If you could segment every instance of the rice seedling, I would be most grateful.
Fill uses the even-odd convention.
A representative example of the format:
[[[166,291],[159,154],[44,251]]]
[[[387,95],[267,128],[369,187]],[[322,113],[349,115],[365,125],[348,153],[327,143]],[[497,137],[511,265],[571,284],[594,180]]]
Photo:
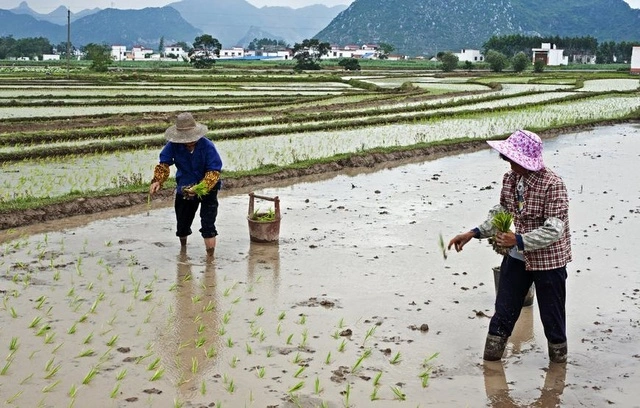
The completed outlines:
[[[5,401],[6,404],[12,404],[20,398],[24,391],[22,390],[20,390]]]
[[[40,316],[36,316],[31,322],[28,327],[30,328],[34,328],[35,327],[39,324],[42,319],[42,317]]]
[[[196,357],[192,357],[192,362],[191,371],[193,374],[197,374],[199,366],[199,365],[198,361]]]
[[[157,358],[150,363],[148,364],[147,369],[148,371],[152,371],[157,369],[161,360],[158,356]]]
[[[18,349],[19,345],[18,341],[18,337],[12,337],[9,346],[9,350],[13,351]]]
[[[11,317],[13,318],[17,318],[18,316],[18,314],[14,307],[12,307],[9,309]]]
[[[206,338],[205,336],[201,336],[194,340],[195,342],[195,347],[198,348],[202,347],[205,343],[206,342]]]
[[[365,337],[363,341],[363,345],[367,343],[365,342],[371,337],[372,337],[376,330],[377,326],[374,326],[367,330]]]
[[[339,346],[338,347],[338,351],[340,352],[344,352],[346,348],[346,340],[343,339]]]
[[[40,310],[45,302],[46,302],[47,298],[46,296],[42,295],[36,299],[36,304],[35,308],[38,310]]]
[[[77,357],[89,357],[95,355],[95,351],[94,350],[89,348],[90,349],[84,349],[79,353]]]
[[[394,365],[395,365],[399,364],[402,360],[401,354],[399,351],[391,358],[390,363]]]
[[[121,381],[122,380],[126,377],[127,373],[127,369],[126,368],[121,370],[116,374],[116,377],[115,377],[117,381]]]
[[[279,337],[282,332],[282,327],[280,322],[279,322],[276,328],[276,333]]]
[[[305,383],[304,381],[301,381],[299,382],[290,388],[289,387],[288,393],[291,395],[300,390],[304,387]]]
[[[324,361],[326,365],[330,365],[331,363],[331,351],[329,351]]]
[[[234,344],[233,340],[231,339],[233,338],[228,337],[226,343],[229,348],[233,348]]]
[[[256,373],[259,379],[260,377],[260,379],[264,378],[265,374],[266,374],[266,370],[264,366],[259,366],[261,367],[256,367]]]
[[[507,212],[501,211],[493,215],[491,222],[493,227],[499,232],[507,232],[510,230],[513,219],[513,215]],[[488,240],[495,252],[501,255],[505,255],[509,253],[510,248],[506,247],[502,247],[497,244],[495,235]]]
[[[286,343],[287,345],[291,345],[292,343],[292,339],[294,335],[293,333],[291,334],[287,337]]]
[[[402,392],[401,388],[392,386],[390,387],[396,397],[393,398],[401,401],[405,401],[406,399],[406,395]]]
[[[207,392],[206,383],[204,379],[201,381],[200,392],[202,396],[205,396]]]
[[[287,314],[283,311],[278,315],[278,319],[279,321],[284,320],[284,319],[286,315]]]
[[[79,322],[74,322],[73,324],[67,331],[68,334],[72,334],[76,333],[77,329],[77,323]]]
[[[298,324],[303,325],[306,323],[306,315],[302,314],[301,313],[300,319],[298,323]]]
[[[352,366],[351,369],[351,373],[355,373],[360,367],[363,361],[371,355],[371,349],[366,349],[363,353],[356,361]]]
[[[273,356],[273,349],[270,347],[268,347],[266,351],[266,357],[269,358]]]
[[[110,394],[110,398],[113,399],[117,397],[121,384],[120,382],[117,382],[112,390]]]
[[[85,376],[82,382],[83,385],[88,385],[98,373],[98,368],[95,366],[93,366]]]
[[[83,344],[88,344],[92,341],[94,334],[94,332],[90,332],[85,338],[84,337]]]
[[[304,372],[306,368],[305,366],[302,366],[297,369],[298,370],[294,373],[293,377],[295,378],[299,378],[300,375]]]
[[[262,307],[258,307],[255,313],[256,316],[260,316],[264,314],[264,308]]]
[[[233,379],[231,379],[227,384],[226,386],[226,390],[231,394],[233,394],[234,393],[236,389],[235,384]]]
[[[12,359],[14,358],[9,358],[11,359],[7,359],[4,366],[0,370],[0,375],[4,376],[5,375],[6,375],[10,367],[14,360]]]
[[[110,339],[106,344],[108,347],[112,347],[116,344],[119,337],[119,335],[113,335]]]
[[[164,373],[164,368],[159,368],[152,376],[150,379],[150,381],[155,381],[161,379]]]
[[[231,311],[230,310],[226,312],[225,313],[222,318],[222,321],[225,325],[229,323],[231,315]]]
[[[350,404],[350,398],[351,388],[351,384],[347,382],[346,387],[344,393],[344,404],[345,408],[349,408]]]
[[[447,250],[444,241],[442,233],[439,234],[439,239],[438,243],[444,260],[448,259],[447,258]]]
[[[374,376],[373,381],[373,386],[375,387],[379,386],[381,377],[383,373],[384,372],[380,371]]]
[[[55,332],[47,332],[45,336],[44,343],[46,344],[50,344],[54,341],[56,334]]]
[[[20,385],[23,385],[27,383],[34,375],[32,372],[31,374],[30,374],[22,380],[20,381]]]
[[[370,399],[371,401],[375,401],[380,399],[377,394],[379,389],[378,387],[374,387],[370,395]]]
[[[203,307],[202,311],[205,312],[211,312],[211,311],[215,310],[215,305],[210,299],[209,302]]]
[[[294,356],[293,360],[292,358],[292,363],[295,364],[299,364],[302,360],[302,358],[299,352],[297,352]]]
[[[247,355],[251,355],[253,353],[252,350],[252,349],[249,343],[245,343],[245,348]]]

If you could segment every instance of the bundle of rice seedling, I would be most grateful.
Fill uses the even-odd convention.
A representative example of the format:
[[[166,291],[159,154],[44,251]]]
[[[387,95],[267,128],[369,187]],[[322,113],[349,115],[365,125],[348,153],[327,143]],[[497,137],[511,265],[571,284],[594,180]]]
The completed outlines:
[[[494,215],[492,220],[492,224],[497,230],[497,232],[509,232],[513,221],[513,217],[511,213],[501,211]],[[495,252],[501,255],[507,255],[511,248],[509,247],[504,247],[497,244],[495,234],[494,237],[489,238],[488,240]]]

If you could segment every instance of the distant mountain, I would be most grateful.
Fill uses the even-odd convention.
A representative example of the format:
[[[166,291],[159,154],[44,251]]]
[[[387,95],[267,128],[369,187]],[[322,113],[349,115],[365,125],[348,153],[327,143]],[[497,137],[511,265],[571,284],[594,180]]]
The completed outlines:
[[[592,36],[601,41],[640,41],[640,10],[632,9],[622,0],[405,0],[398,2],[383,0],[355,0],[349,7],[338,15],[329,25],[313,37],[324,41],[337,44],[389,43],[396,48],[395,52],[410,55],[433,55],[441,51],[458,51],[464,48],[480,48],[492,35],[517,34],[549,36]]]
[[[22,1],[17,8],[8,10],[16,14],[22,14],[31,16],[38,20],[45,21],[60,25],[67,25],[68,12],[66,7],[62,6],[57,8],[49,14],[41,14],[31,9],[26,1]],[[83,17],[100,11],[99,7],[98,8],[83,10],[77,13],[71,12],[69,17],[72,22]]]
[[[346,6],[328,7],[320,4],[296,9],[286,7],[256,7],[244,0],[181,0],[161,8],[146,8],[141,10],[101,9],[87,9],[71,15],[73,45],[84,45],[87,41],[97,43],[115,43],[125,45],[137,45],[155,46],[163,36],[167,45],[170,41],[184,41],[190,44],[200,34],[209,34],[218,39],[224,47],[246,46],[255,38],[269,38],[283,41],[293,45],[297,42],[310,38],[329,24]],[[49,38],[52,44],[66,40],[67,8],[60,7],[48,14],[39,14],[30,8],[24,0],[19,6],[11,10],[0,10],[11,14],[0,14],[0,36],[12,35],[16,38],[40,36]],[[180,16],[172,15],[167,9],[177,10]],[[62,31],[51,24],[65,27]],[[161,12],[149,10],[166,10]]]
[[[135,10],[106,9],[76,20],[71,25],[71,43],[77,47],[91,43],[112,45],[117,44],[129,46],[138,45],[146,46],[156,50],[162,36],[166,45],[179,41],[192,42],[196,36],[201,35],[201,31],[187,23],[176,10],[170,7],[137,9]],[[40,21],[29,15],[17,14],[4,10],[0,10],[0,36],[11,36],[15,38],[36,37],[47,37],[52,45],[66,40],[67,32],[67,25],[58,25],[45,21]]]
[[[178,10],[185,20],[196,27],[218,39],[225,48],[240,45],[244,46],[249,43],[244,43],[249,35],[249,30],[259,30],[272,34],[274,39],[282,39],[292,45],[297,42],[310,38],[329,24],[333,18],[347,7],[339,6],[329,7],[321,5],[316,5],[295,9],[287,7],[266,7],[258,8],[243,0],[182,0],[168,5]]]

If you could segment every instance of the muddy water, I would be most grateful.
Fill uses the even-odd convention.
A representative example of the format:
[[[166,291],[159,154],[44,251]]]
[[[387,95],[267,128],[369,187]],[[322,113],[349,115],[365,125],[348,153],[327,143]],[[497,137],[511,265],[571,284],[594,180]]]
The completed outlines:
[[[575,260],[569,266],[567,313],[570,356],[567,366],[550,365],[536,305],[524,309],[502,363],[483,364],[481,353],[495,294],[491,268],[501,261],[484,242],[471,242],[462,253],[449,253],[445,260],[438,246],[439,233],[447,239],[479,223],[496,200],[506,163],[489,150],[363,173],[333,175],[320,180],[263,189],[258,193],[281,198],[283,216],[279,245],[250,244],[246,218],[249,197],[243,194],[221,197],[218,227],[220,233],[215,262],[207,264],[202,240],[194,235],[183,253],[173,235],[172,209],[164,205],[147,212],[141,208],[85,224],[31,234],[3,243],[0,285],[4,301],[0,309],[0,345],[8,357],[0,363],[0,400],[21,406],[135,406],[277,406],[434,406],[639,406],[640,270],[637,264],[637,232],[640,228],[640,186],[635,175],[640,151],[640,126],[621,125],[545,140],[545,163],[563,176],[569,189]]]

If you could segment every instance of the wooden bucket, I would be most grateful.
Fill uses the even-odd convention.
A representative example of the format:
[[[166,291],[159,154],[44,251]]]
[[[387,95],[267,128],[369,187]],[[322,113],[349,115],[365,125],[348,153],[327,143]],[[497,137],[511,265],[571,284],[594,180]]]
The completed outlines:
[[[279,197],[270,197],[257,195],[252,192],[249,195],[249,203],[247,220],[248,220],[250,239],[252,242],[265,243],[277,243],[279,240],[280,224],[281,218]],[[259,199],[274,202],[274,208],[275,218],[270,221],[258,221],[254,219],[255,211],[255,199]]]

